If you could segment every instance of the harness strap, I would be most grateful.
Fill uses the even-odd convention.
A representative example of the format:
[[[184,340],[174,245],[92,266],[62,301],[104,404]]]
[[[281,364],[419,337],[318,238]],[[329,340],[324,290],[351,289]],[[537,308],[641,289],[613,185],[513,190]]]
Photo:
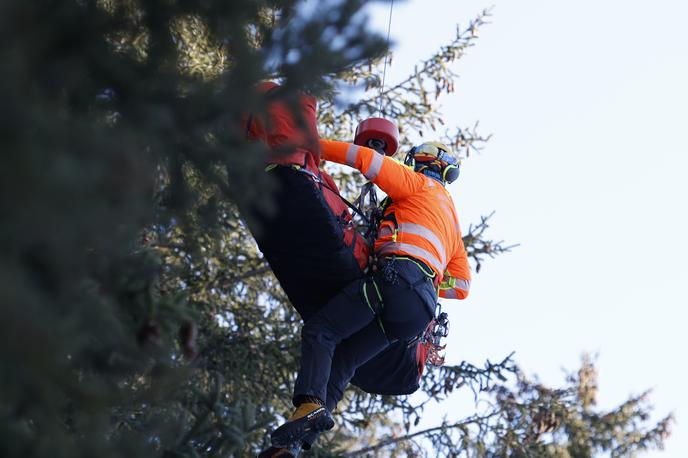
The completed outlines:
[[[363,296],[367,304],[374,316],[387,340],[391,343],[395,342],[397,340],[391,340],[387,335],[382,320],[382,312],[384,308],[384,302],[378,286],[373,277],[369,277],[364,281],[362,289]],[[369,295],[369,287],[372,283],[372,290]]]
[[[406,256],[401,256],[395,255],[390,257],[397,260],[403,260],[408,261],[414,263],[427,278],[431,279],[437,293],[439,286],[439,279],[435,271],[431,269],[424,263],[414,258]]]
[[[369,225],[370,221],[366,216],[363,211],[343,197],[337,191],[333,189],[316,174],[307,168],[294,164],[289,165],[272,163],[268,165],[265,169],[266,172],[274,169],[277,167],[286,167],[305,174],[312,178],[316,183],[332,192],[348,207],[357,214],[362,217],[367,225]]]

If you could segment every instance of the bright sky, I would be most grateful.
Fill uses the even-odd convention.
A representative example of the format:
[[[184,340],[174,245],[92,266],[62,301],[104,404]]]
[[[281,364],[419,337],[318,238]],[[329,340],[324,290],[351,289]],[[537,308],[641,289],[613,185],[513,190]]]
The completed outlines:
[[[495,134],[482,154],[465,161],[461,179],[452,187],[464,228],[495,209],[490,236],[522,244],[514,252],[486,262],[474,281],[468,301],[449,303],[452,325],[448,358],[450,362],[496,360],[516,350],[516,360],[530,375],[536,374],[547,384],[562,385],[563,369],[577,369],[583,351],[599,353],[600,406],[609,408],[650,387],[658,418],[673,410],[678,418],[665,452],[645,456],[684,457],[688,451],[688,395],[684,353],[688,348],[686,280],[688,276],[688,211],[685,202],[688,192],[688,58],[688,3],[676,0],[633,1],[473,0],[395,1],[391,32],[395,52],[394,65],[388,69],[387,82],[392,83],[406,75],[417,61],[428,56],[453,37],[456,24],[466,25],[479,11],[494,4],[492,23],[482,28],[477,46],[453,67],[459,74],[457,93],[442,100],[447,125],[469,126],[479,119],[482,133]],[[373,7],[375,27],[386,34],[389,4]],[[444,413],[463,410],[453,417],[470,415],[458,401],[440,406]]]

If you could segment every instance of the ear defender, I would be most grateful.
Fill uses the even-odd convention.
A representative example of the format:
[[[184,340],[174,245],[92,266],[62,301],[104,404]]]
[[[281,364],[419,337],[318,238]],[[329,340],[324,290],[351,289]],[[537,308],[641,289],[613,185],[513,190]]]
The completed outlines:
[[[415,165],[415,157],[414,157],[417,150],[417,149],[416,145],[409,150],[404,160],[404,164],[413,168]]]
[[[442,178],[444,182],[451,183],[458,179],[460,173],[460,169],[458,164],[453,164],[445,167],[443,171]]]
[[[453,157],[444,150],[440,149],[438,153],[438,159],[447,163],[442,172],[442,179],[447,183],[451,183],[458,179],[460,172],[460,164],[457,159]]]

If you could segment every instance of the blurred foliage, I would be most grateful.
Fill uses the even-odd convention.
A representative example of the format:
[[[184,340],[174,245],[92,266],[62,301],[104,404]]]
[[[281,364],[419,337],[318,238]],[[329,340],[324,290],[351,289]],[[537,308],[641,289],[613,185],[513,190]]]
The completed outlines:
[[[438,135],[468,156],[488,139],[472,129],[447,128],[443,133],[437,97],[455,89],[449,65],[472,45],[489,12],[482,13],[446,47],[420,64],[406,80],[380,91],[380,64],[386,53],[382,39],[367,31],[362,0],[339,0],[316,12],[297,0],[248,0],[187,2],[171,0],[48,0],[0,2],[0,35],[6,45],[0,49],[0,97],[4,108],[0,113],[0,336],[0,457],[203,457],[250,456],[266,444],[266,434],[290,409],[290,393],[298,363],[300,321],[257,248],[237,208],[250,203],[269,209],[270,175],[262,173],[266,152],[260,144],[248,144],[240,127],[243,113],[263,111],[266,101],[247,89],[264,79],[279,78],[288,102],[304,90],[320,98],[320,134],[346,140],[357,122],[380,107],[408,133]],[[510,359],[480,368],[467,363],[430,372],[424,379],[425,400],[414,404],[409,397],[370,396],[356,389],[348,390],[339,420],[344,427],[324,437],[314,455],[323,456],[369,447],[374,456],[417,456],[487,450],[520,452],[510,438],[529,438],[529,450],[547,450],[543,437],[564,430],[580,450],[618,450],[620,454],[662,442],[664,435],[647,426],[646,398],[633,398],[621,412],[594,417],[590,392],[540,391],[520,377],[517,388],[508,389],[507,378],[517,371]],[[491,397],[497,407],[496,424],[467,419],[464,426],[443,425],[441,439],[436,430],[405,438],[430,399],[440,400],[464,386]],[[475,263],[511,248],[485,237],[486,217],[467,231],[465,242]],[[531,425],[541,408],[558,428],[536,432]],[[337,174],[349,196],[362,181],[357,174]],[[362,94],[359,102],[340,109],[337,95],[354,90]],[[431,453],[414,441],[423,436],[437,439]],[[383,446],[374,445],[389,433],[400,439]]]

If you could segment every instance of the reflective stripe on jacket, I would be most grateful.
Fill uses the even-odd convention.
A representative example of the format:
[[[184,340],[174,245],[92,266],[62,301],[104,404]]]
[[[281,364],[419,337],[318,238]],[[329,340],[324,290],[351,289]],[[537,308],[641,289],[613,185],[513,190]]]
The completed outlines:
[[[434,270],[440,281],[440,297],[462,299],[468,295],[471,277],[455,207],[449,192],[438,182],[419,173],[393,159],[382,155],[369,148],[344,142],[320,140],[321,152],[324,159],[356,168],[381,189],[392,199],[392,203],[386,208],[375,244],[375,252],[379,255],[407,255],[421,260]]]

